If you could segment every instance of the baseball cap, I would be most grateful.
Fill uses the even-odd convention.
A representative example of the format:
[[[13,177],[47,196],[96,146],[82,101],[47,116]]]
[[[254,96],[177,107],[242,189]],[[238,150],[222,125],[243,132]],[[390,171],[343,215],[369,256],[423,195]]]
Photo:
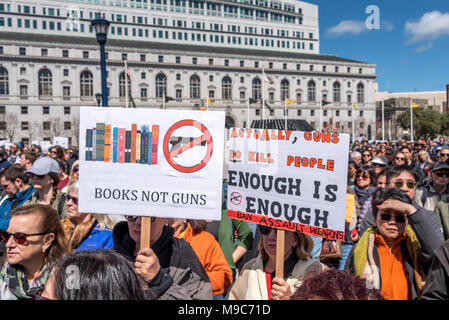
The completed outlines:
[[[434,172],[440,170],[445,170],[449,171],[449,164],[448,164],[445,162],[438,162],[436,163],[435,163],[431,170],[431,172]]]
[[[57,161],[50,157],[41,157],[34,162],[33,165],[32,169],[26,171],[26,173],[31,173],[37,175],[43,175],[47,174],[51,172],[55,173],[59,173],[59,166],[57,162]]]
[[[371,162],[371,163],[386,166],[388,165],[388,160],[383,156],[376,156]]]

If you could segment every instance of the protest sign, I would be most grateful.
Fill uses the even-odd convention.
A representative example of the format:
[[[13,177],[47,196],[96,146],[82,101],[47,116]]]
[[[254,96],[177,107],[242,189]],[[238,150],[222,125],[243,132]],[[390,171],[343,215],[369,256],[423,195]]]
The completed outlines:
[[[349,136],[345,134],[313,132],[301,132],[286,130],[247,129],[231,128],[229,134],[228,198],[227,205],[229,217],[286,230],[297,231],[334,240],[344,240]]]
[[[67,149],[69,146],[68,139],[69,141],[68,137],[62,137],[57,136],[53,137],[53,145],[58,145],[62,147],[63,148]]]
[[[80,112],[80,146],[79,211],[93,213],[178,218],[220,220],[221,214],[224,137],[224,112],[176,111],[115,108],[101,108],[81,107]]]

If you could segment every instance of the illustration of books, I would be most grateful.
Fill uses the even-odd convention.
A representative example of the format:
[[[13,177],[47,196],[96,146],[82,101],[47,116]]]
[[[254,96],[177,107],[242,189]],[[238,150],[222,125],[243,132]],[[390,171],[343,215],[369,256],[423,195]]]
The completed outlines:
[[[140,163],[141,147],[141,131],[139,130],[137,130],[136,141],[136,156],[135,154],[136,159],[135,163]]]
[[[93,130],[92,147],[92,161],[96,161],[96,128],[91,129]]]
[[[91,129],[87,129],[86,132],[86,150],[85,157],[86,161],[91,161],[92,159],[92,146],[93,130]]]
[[[141,139],[141,150],[140,163],[143,164],[147,163],[148,144],[148,133],[149,135],[148,126],[143,125],[145,126],[142,126]]]
[[[103,123],[97,123],[96,130],[96,161],[104,161],[104,147],[105,129],[105,124]]]
[[[118,131],[118,142],[117,149],[118,163],[124,163],[125,161],[125,148],[126,130],[123,128],[119,128]]]
[[[110,124],[106,124],[105,126],[104,151],[104,162],[111,162],[111,126]]]
[[[130,162],[132,163],[136,163],[136,156],[137,130],[137,124],[134,124],[134,122],[131,126],[131,139]]]
[[[113,163],[117,163],[118,161],[118,129],[119,128],[115,127],[113,129]]]
[[[132,131],[128,130],[126,131],[125,132],[125,163],[130,163],[131,155],[131,132]]]
[[[151,164],[153,165],[157,164],[158,149],[159,131],[159,126],[157,125],[153,125],[152,128],[152,135],[151,154]]]

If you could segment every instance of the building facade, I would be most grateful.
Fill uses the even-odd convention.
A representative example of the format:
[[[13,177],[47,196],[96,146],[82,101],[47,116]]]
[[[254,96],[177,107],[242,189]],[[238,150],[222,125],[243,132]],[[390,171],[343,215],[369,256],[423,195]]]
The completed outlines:
[[[101,91],[101,78],[99,62],[99,47],[89,21],[99,16],[111,21],[106,47],[109,107],[124,107],[127,86],[130,91],[130,106],[140,108],[199,109],[207,105],[208,97],[213,104],[207,109],[226,111],[228,126],[246,126],[255,119],[284,118],[284,108],[286,97],[295,102],[287,108],[288,119],[304,119],[316,128],[332,125],[340,132],[351,133],[354,118],[356,137],[375,134],[375,113],[376,65],[319,53],[318,6],[299,1],[284,1],[244,0],[238,1],[136,0],[109,1],[104,0],[52,1],[0,1],[0,138],[16,141],[50,140],[54,136],[68,136],[72,145],[77,145],[80,106],[97,106],[96,93]],[[262,98],[272,109],[261,107]],[[249,106],[248,98],[258,101]],[[329,102],[321,110],[322,101]],[[129,70],[125,73],[125,59]]]

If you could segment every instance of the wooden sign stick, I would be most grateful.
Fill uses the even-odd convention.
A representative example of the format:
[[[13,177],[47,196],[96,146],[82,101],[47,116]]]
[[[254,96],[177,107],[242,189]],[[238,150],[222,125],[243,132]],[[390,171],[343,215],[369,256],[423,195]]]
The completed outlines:
[[[151,217],[141,217],[141,236],[140,249],[149,248],[150,246],[150,241],[151,221]]]
[[[275,276],[282,279],[284,276],[284,250],[285,234],[285,230],[281,230],[279,229],[277,230],[276,251],[276,272]]]

